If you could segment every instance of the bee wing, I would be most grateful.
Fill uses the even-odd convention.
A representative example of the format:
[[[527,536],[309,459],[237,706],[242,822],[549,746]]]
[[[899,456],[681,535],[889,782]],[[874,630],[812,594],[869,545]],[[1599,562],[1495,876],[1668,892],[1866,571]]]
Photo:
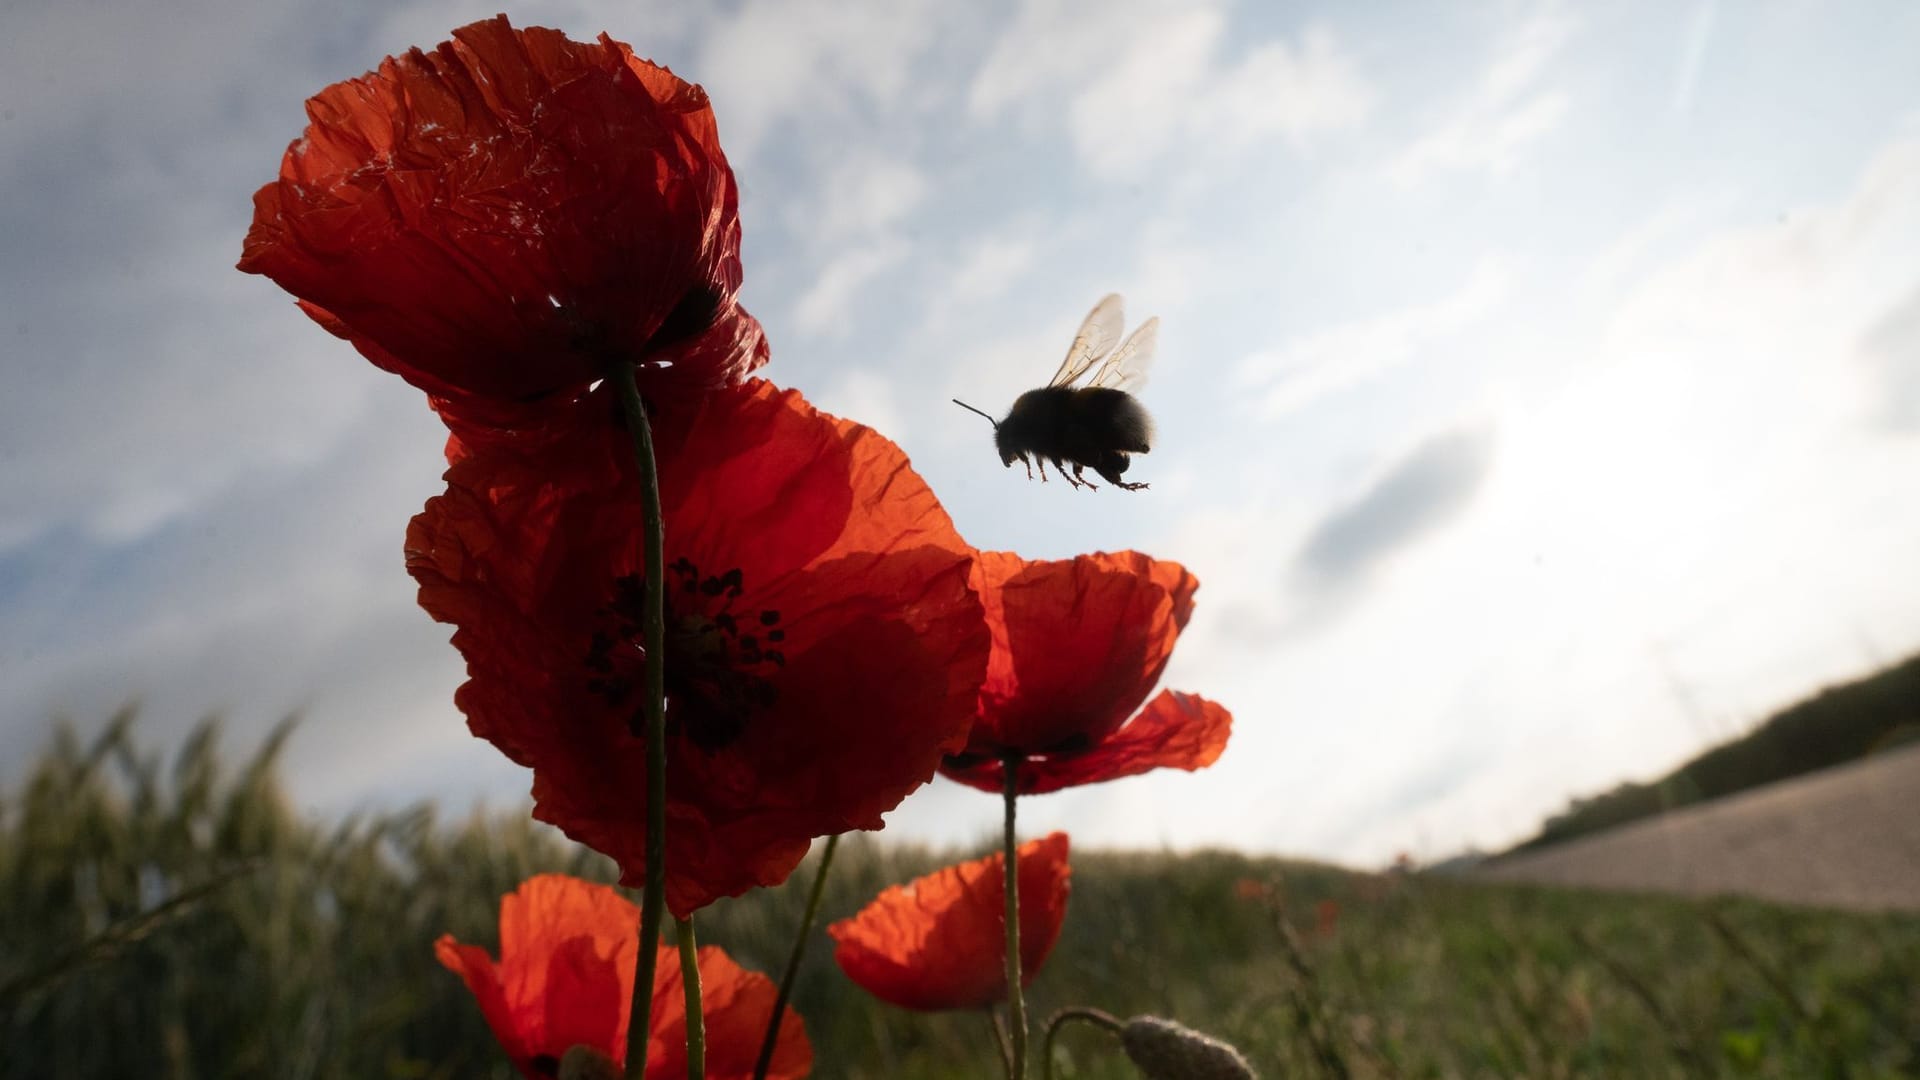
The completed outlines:
[[[1136,392],[1144,385],[1148,370],[1155,355],[1157,340],[1158,318],[1154,317],[1141,324],[1125,341],[1106,358],[1089,381],[1089,386],[1117,389],[1131,393]]]
[[[1124,326],[1123,301],[1119,294],[1109,294],[1097,303],[1082,323],[1059,369],[1048,383],[1048,387],[1060,387],[1070,384],[1109,352],[1117,341]]]

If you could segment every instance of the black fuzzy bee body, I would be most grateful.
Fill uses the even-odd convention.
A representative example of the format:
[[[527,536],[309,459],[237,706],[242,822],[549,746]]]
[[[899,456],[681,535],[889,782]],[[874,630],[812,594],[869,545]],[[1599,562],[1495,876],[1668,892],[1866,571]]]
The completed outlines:
[[[1042,481],[1050,464],[1073,486],[1097,487],[1083,477],[1087,468],[1123,490],[1143,490],[1148,484],[1122,481],[1132,454],[1149,452],[1153,436],[1152,419],[1129,391],[1142,383],[1156,346],[1158,319],[1148,319],[1120,342],[1124,322],[1121,297],[1109,294],[1087,315],[1057,372],[1045,386],[1022,394],[1004,419],[995,423],[995,445],[1005,466],[1017,460],[1026,465],[1030,477],[1037,462]],[[1092,376],[1082,385],[1074,385],[1091,370]]]
[[[1082,471],[1089,468],[1115,486],[1134,491],[1145,486],[1120,479],[1130,466],[1129,454],[1149,452],[1153,425],[1147,412],[1130,393],[1109,387],[1091,386],[1078,388],[1049,386],[1024,393],[996,428],[995,443],[1005,466],[1017,460],[1028,465],[1038,461],[1043,471],[1049,463],[1071,483],[1086,483]],[[1064,467],[1069,464],[1074,468],[1070,475]]]

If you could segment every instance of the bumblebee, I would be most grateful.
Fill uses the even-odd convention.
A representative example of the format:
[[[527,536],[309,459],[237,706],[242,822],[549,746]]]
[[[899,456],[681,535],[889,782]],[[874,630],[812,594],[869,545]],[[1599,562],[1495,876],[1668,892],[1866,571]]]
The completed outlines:
[[[1158,318],[1150,318],[1120,341],[1124,327],[1123,300],[1112,293],[1098,302],[1080,326],[1059,368],[1046,385],[1020,395],[1005,418],[995,423],[991,416],[954,398],[956,404],[987,417],[995,428],[995,444],[1005,467],[1022,461],[1031,479],[1036,461],[1043,481],[1049,463],[1074,487],[1098,488],[1083,475],[1088,468],[1115,486],[1130,491],[1146,489],[1148,484],[1122,480],[1132,454],[1149,452],[1153,435],[1152,419],[1131,393],[1142,385],[1157,342]],[[1076,385],[1090,370],[1092,374],[1083,385]]]

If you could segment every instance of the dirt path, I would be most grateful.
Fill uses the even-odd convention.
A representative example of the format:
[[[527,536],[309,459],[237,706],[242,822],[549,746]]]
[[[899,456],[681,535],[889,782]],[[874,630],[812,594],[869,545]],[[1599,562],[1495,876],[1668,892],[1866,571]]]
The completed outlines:
[[[1920,910],[1920,744],[1625,826],[1485,866],[1477,873],[1498,880],[1704,895],[1732,893],[1792,903],[1861,910]]]

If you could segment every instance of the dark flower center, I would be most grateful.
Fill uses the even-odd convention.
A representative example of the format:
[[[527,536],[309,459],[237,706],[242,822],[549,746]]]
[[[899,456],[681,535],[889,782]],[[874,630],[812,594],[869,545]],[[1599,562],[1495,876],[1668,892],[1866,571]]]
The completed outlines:
[[[652,359],[650,355],[698,337],[710,330],[718,319],[726,298],[715,285],[700,283],[690,287],[669,311],[640,349],[641,356],[630,358],[642,365],[671,366],[671,362]],[[544,301],[520,306],[525,310],[530,309],[529,317],[546,320],[564,339],[572,352],[598,359],[602,366],[609,360],[618,356],[612,329],[606,323],[589,317],[577,307],[562,303],[557,297],[549,296]],[[524,399],[530,402],[545,397],[547,390]]]
[[[1093,739],[1085,732],[1074,732],[1048,746],[1032,749],[1008,748],[1023,757],[1038,756],[1075,755],[1088,751],[1094,746]],[[943,756],[943,762],[946,767],[961,770],[970,769],[986,762],[997,760],[1000,755],[978,752],[962,752]]]
[[[685,737],[708,754],[724,749],[742,737],[754,715],[771,707],[778,698],[772,675],[785,664],[780,613],[773,610],[735,611],[735,602],[743,593],[743,576],[738,567],[706,577],[684,556],[668,566],[666,656],[667,734]],[[628,574],[615,580],[613,600],[599,612],[604,624],[594,632],[584,663],[591,673],[586,688],[614,707],[632,707],[633,728],[639,730],[645,670],[643,647],[644,577]]]
[[[716,288],[705,284],[696,284],[688,290],[670,311],[647,343],[647,350],[658,350],[704,334],[714,323],[719,313],[723,297]]]

